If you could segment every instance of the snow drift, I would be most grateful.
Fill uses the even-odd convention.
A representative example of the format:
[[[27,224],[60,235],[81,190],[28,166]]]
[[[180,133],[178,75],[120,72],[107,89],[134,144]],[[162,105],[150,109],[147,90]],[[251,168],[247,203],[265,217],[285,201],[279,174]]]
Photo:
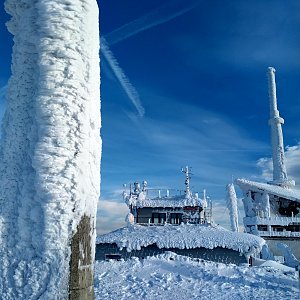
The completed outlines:
[[[0,154],[0,258],[0,294],[5,299],[53,299],[53,295],[60,299],[67,298],[71,239],[83,215],[88,216],[94,229],[96,205],[99,195],[101,142],[99,134],[100,128],[100,92],[98,10],[96,0],[36,0],[6,0],[5,9],[12,17],[7,25],[8,29],[14,36],[14,43],[12,61],[12,72],[7,91],[7,109],[3,121]]]
[[[133,299],[143,299],[147,300],[160,299],[208,299],[223,300],[276,299],[299,299],[298,276],[293,269],[268,261],[263,266],[255,267],[237,266],[201,260],[199,261],[170,252],[154,257],[149,257],[143,260],[135,259],[124,261],[110,261],[96,262],[95,287],[95,299],[104,300],[118,299],[122,300]]]

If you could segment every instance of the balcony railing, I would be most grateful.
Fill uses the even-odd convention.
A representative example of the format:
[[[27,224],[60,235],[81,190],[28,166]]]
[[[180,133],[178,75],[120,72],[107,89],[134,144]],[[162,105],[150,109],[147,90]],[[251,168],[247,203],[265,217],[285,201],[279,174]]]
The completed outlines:
[[[262,237],[294,237],[300,237],[300,232],[281,231],[280,231],[258,231],[259,235]]]
[[[245,217],[244,220],[244,224],[247,225],[276,225],[287,226],[292,223],[300,223],[300,216],[296,215],[298,216],[290,217],[278,217],[278,216],[266,218],[256,217]]]

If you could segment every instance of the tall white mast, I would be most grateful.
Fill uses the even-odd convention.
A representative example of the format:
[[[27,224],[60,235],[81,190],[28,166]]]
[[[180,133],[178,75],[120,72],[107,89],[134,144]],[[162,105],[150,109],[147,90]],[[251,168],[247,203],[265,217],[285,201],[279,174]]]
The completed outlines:
[[[294,181],[288,180],[287,172],[286,170],[285,163],[284,148],[282,128],[282,124],[284,124],[284,119],[279,116],[279,112],[277,108],[276,86],[275,77],[275,71],[276,71],[273,67],[269,67],[268,70],[269,98],[270,106],[270,115],[269,124],[271,128],[272,153],[273,163],[273,181],[270,183],[274,184],[287,187],[295,185]]]

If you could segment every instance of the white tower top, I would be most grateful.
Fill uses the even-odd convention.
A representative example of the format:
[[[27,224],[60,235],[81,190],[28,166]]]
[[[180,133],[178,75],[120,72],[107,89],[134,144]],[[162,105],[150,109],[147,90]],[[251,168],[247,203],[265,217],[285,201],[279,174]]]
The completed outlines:
[[[191,179],[190,174],[191,174],[190,172],[190,168],[187,166],[181,170],[186,176],[185,177],[185,185],[186,187],[185,192],[185,196],[186,198],[190,198],[191,197],[190,184],[190,177]]]
[[[282,128],[282,124],[284,124],[284,119],[279,116],[279,112],[277,108],[276,86],[275,77],[275,70],[273,67],[269,67],[268,70],[269,95],[270,109],[270,115],[269,124],[271,128],[272,153],[273,163],[273,180],[271,184],[279,185],[285,187],[290,187],[295,185],[296,182],[288,180],[285,164],[284,149]]]

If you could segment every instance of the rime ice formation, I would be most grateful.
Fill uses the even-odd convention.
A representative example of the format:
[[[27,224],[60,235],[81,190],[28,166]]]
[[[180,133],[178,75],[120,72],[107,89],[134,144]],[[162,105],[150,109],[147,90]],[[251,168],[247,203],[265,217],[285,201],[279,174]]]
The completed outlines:
[[[125,219],[125,221],[127,224],[127,226],[130,226],[134,224],[134,215],[132,213],[128,213]]]
[[[231,230],[235,232],[238,232],[238,216],[237,199],[235,189],[233,184],[228,184],[226,188],[227,188],[227,206],[229,210],[230,216],[231,226]]]
[[[0,153],[0,226],[0,292],[2,299],[68,299],[68,289],[70,253],[70,240],[83,216],[88,216],[94,230],[96,206],[99,195],[101,142],[99,134],[100,128],[100,93],[98,10],[96,0],[6,0],[5,9],[12,17],[8,24],[8,29],[14,36],[14,43],[12,61],[12,75],[10,79],[7,94],[7,110],[4,117]],[[95,231],[91,232],[93,245]]]
[[[134,195],[129,195],[125,193],[123,194],[125,201],[125,202],[128,206],[132,205],[138,207],[138,208],[151,207],[175,207],[182,206],[180,207],[187,206],[199,206],[203,207],[203,204],[205,204],[203,199],[198,198],[193,195],[191,195],[187,198],[185,195],[169,197],[160,197],[152,199],[149,199],[146,194],[146,192],[140,192],[138,196]]]
[[[296,184],[292,181],[289,182],[286,169],[285,165],[284,148],[282,128],[281,125],[284,124],[284,119],[279,116],[279,112],[277,108],[276,86],[275,79],[275,70],[273,67],[269,67],[268,70],[269,95],[270,109],[270,115],[269,124],[271,127],[272,154],[273,162],[273,181],[272,183],[283,186],[291,186]]]
[[[219,226],[209,226],[189,224],[182,224],[178,226],[167,224],[163,226],[148,226],[136,225],[129,227],[125,227],[104,235],[97,237],[97,243],[116,243],[119,248],[123,248],[126,247],[128,251],[137,250],[152,244],[156,244],[160,248],[170,248],[189,249],[201,247],[212,249],[218,247],[226,248],[238,251],[246,255],[251,255],[258,254],[261,250],[265,242],[262,238],[253,235],[233,232],[227,230]]]
[[[267,193],[276,195],[280,197],[292,200],[298,202],[300,202],[300,194],[299,190],[293,189],[287,189],[280,186],[268,184],[269,183],[264,183],[256,182],[245,179],[236,179],[235,182],[243,191],[251,190],[260,193],[268,192]]]

